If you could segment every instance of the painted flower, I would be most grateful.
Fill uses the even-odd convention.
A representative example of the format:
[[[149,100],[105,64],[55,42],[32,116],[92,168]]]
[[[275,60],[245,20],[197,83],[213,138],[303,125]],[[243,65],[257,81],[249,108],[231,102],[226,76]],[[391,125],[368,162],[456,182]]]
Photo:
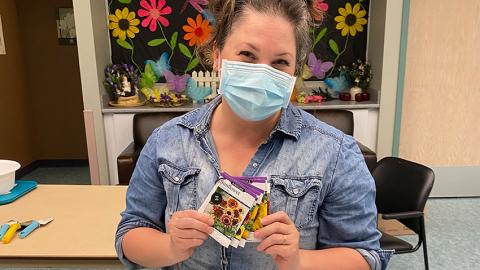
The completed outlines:
[[[314,0],[313,5],[313,6],[316,10],[323,11],[328,11],[329,6],[328,5],[327,3],[322,3],[325,1],[323,0]]]
[[[220,206],[225,207],[227,206],[227,201],[223,200],[222,201],[220,204]]]
[[[220,218],[220,222],[221,221],[223,225],[228,226],[230,226],[232,224],[232,220],[230,216],[224,215]]]
[[[232,209],[231,208],[227,208],[225,211],[225,215],[232,217],[233,217],[233,213],[234,213]]]
[[[220,218],[224,213],[223,209],[219,207],[215,207],[214,205],[213,212],[213,213],[216,218]]]
[[[235,218],[233,218],[232,221],[232,225],[235,226],[239,223],[239,219]]]
[[[123,10],[117,9],[114,14],[109,14],[108,18],[110,22],[109,25],[109,29],[112,30],[112,35],[115,39],[117,37],[121,40],[125,40],[127,36],[130,38],[134,38],[135,34],[139,33],[139,29],[135,26],[139,25],[140,21],[139,19],[135,18],[135,13],[129,11],[126,6]]]
[[[232,199],[229,199],[227,203],[228,203],[228,207],[232,208],[234,209],[238,207],[238,203],[235,199],[231,198]]]
[[[366,10],[360,10],[362,6],[358,3],[354,5],[353,10],[350,3],[346,3],[345,8],[339,8],[338,11],[340,15],[335,17],[334,20],[337,22],[336,29],[341,30],[341,35],[346,37],[349,33],[351,37],[355,36],[357,32],[363,32],[363,25],[367,25],[367,19],[363,18],[366,14]]]
[[[210,35],[212,31],[211,27],[208,20],[204,20],[202,16],[199,13],[196,18],[196,21],[189,17],[187,20],[188,25],[185,25],[181,28],[187,33],[184,35],[184,39],[189,42],[189,46],[199,45],[205,42]]]
[[[324,3],[324,0],[314,0],[312,6],[316,13],[313,18],[317,21],[319,21],[323,20],[323,13],[327,11],[329,7],[327,3]]]
[[[166,6],[166,0],[150,0],[148,4],[148,0],[140,0],[140,6],[144,8],[138,10],[138,16],[144,18],[142,21],[142,27],[146,28],[149,27],[150,32],[155,32],[157,28],[157,21],[165,27],[169,26],[169,21],[162,15],[167,15],[172,13],[172,9],[170,6]]]

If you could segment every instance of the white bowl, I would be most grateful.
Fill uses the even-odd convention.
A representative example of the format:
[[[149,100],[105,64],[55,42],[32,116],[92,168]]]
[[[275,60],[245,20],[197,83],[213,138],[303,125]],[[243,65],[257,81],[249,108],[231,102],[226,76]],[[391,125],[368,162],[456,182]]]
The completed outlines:
[[[6,160],[0,160],[0,194],[6,194],[10,192],[10,190],[12,190],[15,185],[15,171],[19,169],[21,167],[19,163],[14,161]]]

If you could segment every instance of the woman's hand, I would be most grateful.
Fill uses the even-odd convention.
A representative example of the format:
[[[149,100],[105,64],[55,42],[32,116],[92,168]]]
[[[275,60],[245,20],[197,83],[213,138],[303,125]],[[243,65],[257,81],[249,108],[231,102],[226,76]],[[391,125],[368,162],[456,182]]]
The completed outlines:
[[[192,255],[195,248],[201,245],[208,239],[209,235],[213,230],[213,219],[207,215],[193,210],[186,210],[184,211],[180,211],[173,214],[167,226],[168,228],[168,233],[170,237],[172,250],[177,257],[179,261],[183,261],[187,259]]]
[[[299,265],[299,243],[300,235],[293,222],[284,211],[280,211],[267,216],[262,219],[262,225],[265,226],[255,232],[255,238],[263,241],[257,246],[257,250],[263,252],[272,256],[277,266],[280,270],[291,269],[297,269]]]

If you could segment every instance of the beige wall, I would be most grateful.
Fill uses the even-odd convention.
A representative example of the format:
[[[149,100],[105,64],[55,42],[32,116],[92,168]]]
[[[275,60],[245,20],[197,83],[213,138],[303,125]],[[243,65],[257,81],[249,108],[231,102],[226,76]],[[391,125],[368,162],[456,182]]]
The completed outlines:
[[[27,113],[26,90],[24,83],[25,75],[21,50],[22,46],[20,39],[18,21],[17,8],[14,0],[0,0],[0,10],[7,55],[0,55],[0,159],[10,159],[17,160],[23,167],[33,161],[33,154],[30,148],[30,144],[29,135],[30,131],[28,125],[30,118]]]
[[[4,34],[7,50],[7,55],[0,55],[0,159],[12,159],[20,162],[23,167],[35,160],[46,159],[87,159],[85,132],[83,121],[83,107],[77,46],[60,46],[57,39],[56,24],[58,7],[72,7],[72,0],[51,0],[39,1],[17,0],[0,0],[0,7]]]
[[[480,166],[480,15],[480,0],[465,0],[458,2],[454,2],[446,0],[411,0],[404,97],[399,152],[402,157],[426,164],[430,166]]]
[[[23,72],[28,74],[28,78],[24,77],[29,108],[29,125],[31,125],[33,151],[35,159],[86,159],[87,155],[85,133],[83,119],[83,106],[77,46],[62,46],[58,44],[56,25],[58,7],[72,7],[72,0],[44,0],[40,1],[22,0],[17,0],[19,18],[18,22],[21,30],[21,36],[25,63]]]

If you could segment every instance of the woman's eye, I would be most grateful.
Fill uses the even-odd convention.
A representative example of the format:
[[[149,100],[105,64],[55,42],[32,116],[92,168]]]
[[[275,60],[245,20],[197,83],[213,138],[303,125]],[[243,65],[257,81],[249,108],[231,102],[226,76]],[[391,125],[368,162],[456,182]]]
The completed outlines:
[[[289,66],[289,62],[285,60],[279,60],[275,62],[276,65]]]
[[[239,54],[244,56],[250,59],[254,59],[255,58],[253,54],[251,52],[247,51],[241,51]]]

